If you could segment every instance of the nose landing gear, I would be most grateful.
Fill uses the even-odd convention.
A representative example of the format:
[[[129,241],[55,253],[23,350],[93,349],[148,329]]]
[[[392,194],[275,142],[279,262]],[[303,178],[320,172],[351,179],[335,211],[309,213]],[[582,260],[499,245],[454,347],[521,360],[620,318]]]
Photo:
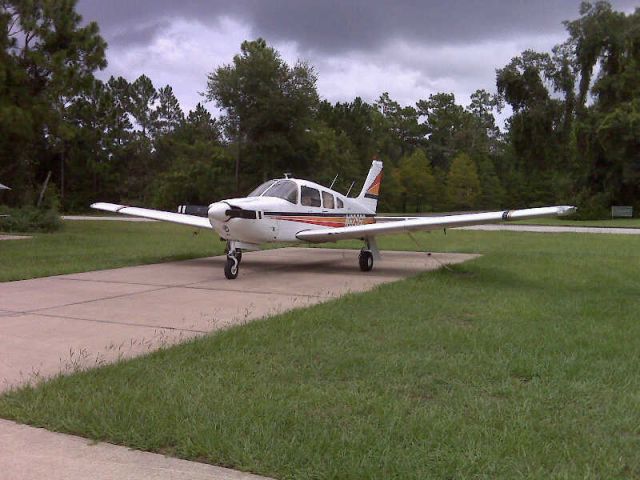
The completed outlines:
[[[230,280],[237,278],[239,272],[239,268],[242,257],[242,251],[234,246],[232,242],[229,242],[227,246],[227,257],[224,269],[225,277]]]

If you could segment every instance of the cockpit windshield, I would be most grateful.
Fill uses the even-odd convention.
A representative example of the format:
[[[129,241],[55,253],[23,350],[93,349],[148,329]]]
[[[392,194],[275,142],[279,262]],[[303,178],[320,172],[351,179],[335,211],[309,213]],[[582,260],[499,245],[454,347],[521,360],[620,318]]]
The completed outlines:
[[[288,201],[296,205],[298,201],[298,187],[296,183],[290,180],[278,180],[268,189],[264,192],[262,196],[273,197],[280,198]]]
[[[261,196],[264,192],[276,182],[276,180],[269,180],[259,186],[246,196],[249,197],[257,197]]]
[[[248,195],[250,197],[255,197],[259,196],[280,198],[295,204],[298,202],[298,185],[293,181],[285,179],[280,180],[271,180],[261,185]]]

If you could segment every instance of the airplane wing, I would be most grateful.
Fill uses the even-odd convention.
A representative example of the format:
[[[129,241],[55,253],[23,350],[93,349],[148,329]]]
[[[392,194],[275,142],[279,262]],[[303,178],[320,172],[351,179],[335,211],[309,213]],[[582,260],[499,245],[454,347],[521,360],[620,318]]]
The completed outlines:
[[[101,202],[91,204],[91,208],[104,211],[128,215],[150,219],[170,222],[185,225],[201,228],[213,229],[208,218],[199,216],[149,209],[128,206]]]
[[[365,225],[322,229],[308,230],[300,232],[296,235],[298,239],[314,243],[319,242],[335,241],[345,239],[358,239],[405,232],[423,231],[483,224],[512,220],[520,220],[539,217],[567,215],[576,211],[574,206],[553,206],[548,207],[480,213],[430,217],[390,217],[383,217],[383,221]]]

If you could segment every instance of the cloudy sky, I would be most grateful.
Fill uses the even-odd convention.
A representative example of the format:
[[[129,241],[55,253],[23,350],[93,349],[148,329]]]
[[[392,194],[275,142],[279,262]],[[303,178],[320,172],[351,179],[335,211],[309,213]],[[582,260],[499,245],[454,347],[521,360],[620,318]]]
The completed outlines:
[[[402,104],[408,105],[437,92],[454,92],[458,103],[467,104],[469,95],[478,88],[495,91],[495,69],[503,67],[514,56],[526,49],[546,51],[566,38],[562,20],[578,18],[579,0],[376,0],[235,0],[231,1],[203,0],[79,0],[78,9],[86,21],[97,21],[109,46],[107,53],[108,68],[98,75],[102,78],[121,75],[131,81],[145,72],[157,87],[171,84],[185,112],[203,100],[199,93],[206,89],[206,75],[220,65],[231,63],[243,40],[264,37],[291,65],[298,59],[306,60],[316,68],[320,96],[331,101],[351,101],[357,96],[373,102],[385,91]],[[638,0],[612,0],[613,8],[630,12],[640,4]],[[214,104],[206,104],[214,112]]]

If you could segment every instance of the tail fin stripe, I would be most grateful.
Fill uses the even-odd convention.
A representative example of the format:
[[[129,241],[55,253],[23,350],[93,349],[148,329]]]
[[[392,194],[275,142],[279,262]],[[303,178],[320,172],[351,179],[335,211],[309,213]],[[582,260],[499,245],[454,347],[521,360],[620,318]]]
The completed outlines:
[[[383,176],[382,170],[376,177],[366,192],[365,195],[366,198],[370,198],[377,199],[379,195],[380,186],[382,179],[382,174]]]
[[[373,160],[369,172],[365,180],[362,190],[358,196],[361,205],[373,212],[376,212],[378,198],[380,191],[380,187],[383,175],[383,165],[381,161]]]

